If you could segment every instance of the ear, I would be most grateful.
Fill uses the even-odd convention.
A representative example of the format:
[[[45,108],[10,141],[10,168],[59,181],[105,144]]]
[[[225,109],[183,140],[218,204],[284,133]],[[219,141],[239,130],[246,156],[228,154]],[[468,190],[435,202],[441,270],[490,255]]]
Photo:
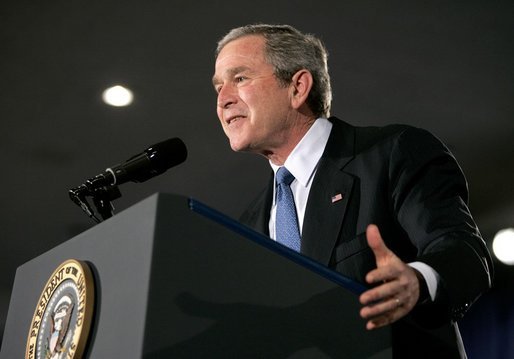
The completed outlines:
[[[312,75],[309,71],[305,69],[301,69],[293,75],[291,83],[291,104],[294,109],[298,109],[303,106],[306,102],[309,94],[311,90],[313,83],[313,79]]]

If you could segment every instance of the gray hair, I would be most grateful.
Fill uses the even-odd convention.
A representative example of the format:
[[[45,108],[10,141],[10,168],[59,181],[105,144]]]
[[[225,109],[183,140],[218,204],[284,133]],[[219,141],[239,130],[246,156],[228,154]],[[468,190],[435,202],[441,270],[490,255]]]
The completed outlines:
[[[332,97],[330,80],[327,63],[327,50],[321,41],[312,34],[304,34],[291,26],[285,25],[252,24],[233,29],[219,41],[215,52],[216,58],[225,45],[244,36],[255,35],[263,36],[266,40],[265,51],[266,60],[274,67],[274,73],[279,82],[285,86],[291,83],[293,75],[301,69],[307,69],[313,76],[313,85],[307,99],[307,104],[316,117],[329,117]]]

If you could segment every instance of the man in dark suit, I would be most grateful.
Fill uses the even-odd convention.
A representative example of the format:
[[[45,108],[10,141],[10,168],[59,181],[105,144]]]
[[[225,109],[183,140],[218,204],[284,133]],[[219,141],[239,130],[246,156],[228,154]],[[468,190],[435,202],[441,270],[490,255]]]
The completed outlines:
[[[491,286],[491,258],[467,207],[467,184],[458,164],[445,146],[428,132],[407,126],[355,127],[329,115],[331,95],[325,48],[316,37],[303,34],[290,26],[250,25],[232,30],[218,44],[213,84],[218,95],[217,112],[232,149],[260,154],[269,160],[274,173],[266,190],[248,209],[242,218],[243,222],[346,276],[371,285],[359,298],[363,306],[360,313],[370,330],[393,324],[393,349],[396,357],[407,357],[416,353],[416,357],[466,357],[456,323],[479,296]],[[294,181],[286,189],[292,193],[295,222],[291,237],[298,237],[297,241],[283,238],[282,200],[277,198],[276,176],[285,169]]]

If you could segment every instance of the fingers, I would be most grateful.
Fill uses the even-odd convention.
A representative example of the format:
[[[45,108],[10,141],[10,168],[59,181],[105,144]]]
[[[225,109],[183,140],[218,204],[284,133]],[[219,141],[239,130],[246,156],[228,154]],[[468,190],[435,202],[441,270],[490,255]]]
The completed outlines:
[[[366,230],[366,236],[369,247],[371,248],[374,254],[377,267],[385,266],[395,257],[394,253],[387,247],[383,240],[379,230],[377,226],[371,223]]]
[[[392,323],[406,315],[412,308],[410,304],[409,293],[408,291],[404,291],[397,289],[401,286],[397,284],[387,283],[386,284],[365,292],[361,295],[360,300],[364,306],[360,311],[360,316],[364,319],[368,320],[366,324],[366,329],[374,329]]]
[[[390,313],[392,313],[402,305],[401,300],[398,298],[392,297],[387,300],[380,302],[375,305],[365,307],[361,309],[360,314],[364,319],[371,319],[376,318],[382,315],[387,315]]]
[[[366,328],[370,330],[382,327],[390,324],[400,319],[408,313],[409,311],[402,303],[401,299],[397,298],[391,298],[386,301],[382,302],[374,307],[367,313],[365,311],[368,307],[361,309],[361,316],[370,318],[366,324]],[[374,309],[383,314],[377,315],[372,315]]]
[[[361,294],[359,300],[364,306],[360,312],[360,316],[368,321],[366,326],[369,330],[393,323],[409,313],[415,305],[419,296],[419,282],[412,268],[406,266],[405,271],[400,271],[401,274],[396,278],[384,283]]]
[[[419,283],[416,275],[413,269],[406,264],[389,249],[385,244],[376,225],[368,225],[366,232],[368,244],[372,250],[375,256],[377,268],[369,272],[366,276],[366,281],[370,284],[383,283],[361,294],[360,301],[364,306],[360,312],[361,317],[368,320],[366,325],[367,329],[374,329],[394,322],[406,315],[412,310],[419,296]]]
[[[371,284],[383,282],[387,282],[397,278],[400,275],[401,269],[392,264],[393,265],[383,266],[379,267],[369,272],[368,273],[365,278],[367,283]]]
[[[376,225],[371,224],[366,228],[366,233],[368,244],[374,253],[377,267],[376,269],[369,272],[366,277],[367,282],[371,284],[383,281],[389,281],[399,276],[399,271],[403,269],[404,263],[386,246]]]
[[[382,238],[377,226],[371,223],[366,230],[366,235],[368,244],[373,251],[377,259],[387,258],[390,252],[386,246]]]
[[[392,323],[397,320],[401,318],[404,314],[405,310],[402,308],[403,304],[400,298],[392,297],[388,299],[377,304],[373,306],[364,307],[360,313],[363,318],[370,319],[366,324],[366,329],[373,329]]]
[[[392,282],[387,282],[377,287],[371,289],[361,294],[360,299],[361,304],[366,305],[372,305],[380,301],[386,300],[392,297],[399,297],[404,290],[405,292],[405,288],[396,281],[390,281]]]

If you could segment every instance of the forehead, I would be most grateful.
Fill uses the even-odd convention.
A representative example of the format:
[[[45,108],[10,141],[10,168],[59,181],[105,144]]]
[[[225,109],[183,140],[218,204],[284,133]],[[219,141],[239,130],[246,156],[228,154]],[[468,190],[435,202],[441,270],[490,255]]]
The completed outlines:
[[[232,41],[226,44],[219,53],[216,59],[215,68],[216,66],[216,73],[231,67],[244,65],[245,66],[252,66],[261,65],[266,62],[264,54],[265,38],[259,35],[248,35]]]

